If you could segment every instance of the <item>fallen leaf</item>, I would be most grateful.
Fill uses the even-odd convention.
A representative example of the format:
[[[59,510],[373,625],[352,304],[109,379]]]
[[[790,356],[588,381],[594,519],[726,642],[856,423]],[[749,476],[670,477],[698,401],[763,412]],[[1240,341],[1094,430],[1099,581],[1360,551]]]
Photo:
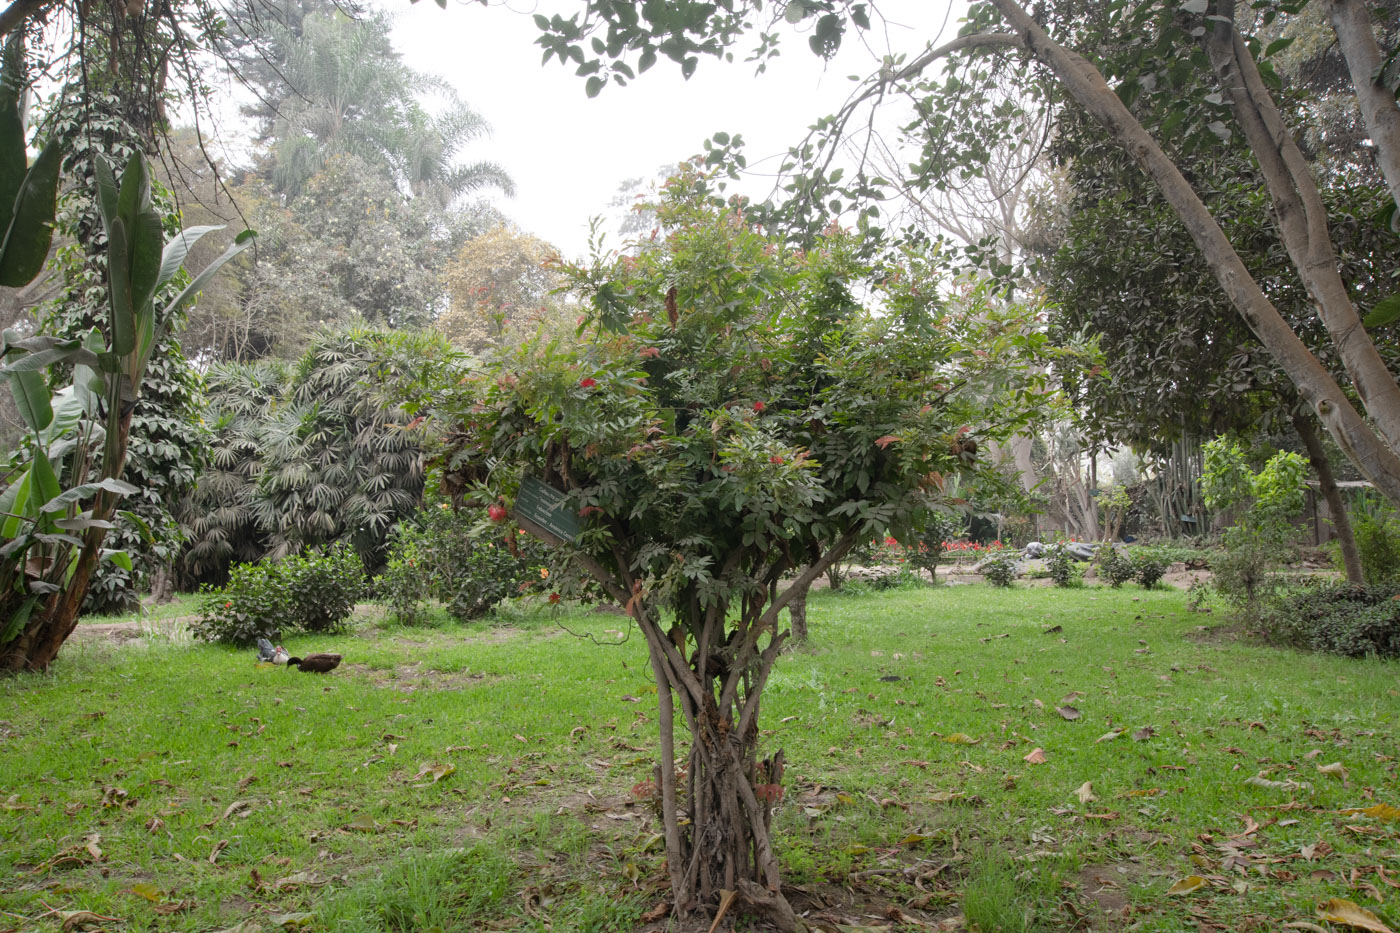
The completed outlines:
[[[1065,705],[1056,708],[1056,712],[1065,720],[1072,721],[1081,718],[1081,713],[1076,707]]]
[[[56,912],[61,919],[63,933],[70,933],[74,931],[85,930],[91,927],[100,927],[106,923],[115,922],[120,923],[124,921],[119,918],[100,915],[91,911],[84,910]]]
[[[375,832],[383,828],[375,821],[372,816],[366,813],[362,813],[344,827],[349,831],[367,832]]]
[[[142,882],[134,884],[128,889],[131,893],[135,894],[153,903],[159,902],[162,896],[160,891],[154,885]]]
[[[229,846],[229,841],[225,839],[216,843],[207,859],[210,864],[215,864],[220,853]]]
[[[455,772],[455,766],[450,763],[443,764],[432,762],[425,762],[420,765],[420,770],[412,779],[416,780],[428,776],[432,777],[432,783],[436,783]]]
[[[1245,784],[1268,789],[1292,791],[1305,789],[1311,791],[1311,784],[1291,780],[1279,781],[1268,779],[1259,774],[1245,780]]]
[[[1391,929],[1382,922],[1375,914],[1351,901],[1343,898],[1333,898],[1318,907],[1319,918],[1330,923],[1341,924],[1372,933],[1392,933]]]
[[[1037,747],[1023,757],[1023,760],[1031,764],[1041,764],[1046,763],[1047,757],[1041,748]]]
[[[977,739],[961,732],[957,732],[944,737],[944,741],[954,744],[971,745],[975,745],[980,743],[982,739]]]
[[[214,933],[263,933],[264,928],[260,922],[249,919],[241,922],[233,927],[222,929]]]
[[[35,808],[23,805],[19,803],[19,794],[11,794],[3,804],[0,804],[0,808],[9,811],[23,811],[34,810]]]
[[[651,923],[659,921],[669,915],[671,911],[671,907],[668,901],[662,900],[651,909],[644,913],[639,919],[642,923]]]
[[[155,904],[152,906],[152,910],[159,915],[171,915],[189,910],[195,906],[195,902],[191,900],[181,900],[179,901],[168,901]]]
[[[219,819],[224,820],[236,815],[247,816],[251,810],[254,801],[250,800],[237,800],[230,804]]]
[[[315,914],[311,912],[297,912],[270,916],[270,922],[287,930],[293,930],[309,926],[315,918]]]
[[[1381,803],[1367,808],[1351,808],[1342,810],[1341,813],[1345,815],[1361,814],[1386,822],[1393,822],[1400,821],[1400,808]]]
[[[1344,766],[1339,762],[1335,762],[1330,764],[1317,766],[1317,772],[1336,777],[1346,784],[1348,780],[1348,773]]]
[[[145,828],[148,832],[153,833],[157,832],[164,828],[165,824],[164,821],[157,817],[153,817],[145,823]]]
[[[1172,896],[1189,894],[1203,887],[1206,883],[1206,879],[1198,875],[1191,875],[1176,882],[1167,890],[1166,894]]]
[[[1095,740],[1095,744],[1101,743],[1101,742],[1114,740],[1124,735],[1126,730],[1120,729],[1109,731]]]
[[[272,887],[276,890],[291,890],[301,887],[316,887],[323,886],[329,883],[329,879],[313,871],[307,870],[297,872],[273,882]]]
[[[1132,733],[1132,740],[1140,742],[1145,741],[1151,738],[1155,733],[1154,727],[1150,726],[1146,726]]]
[[[1086,804],[1097,799],[1092,789],[1091,782],[1086,781],[1076,790],[1076,795],[1081,803]]]

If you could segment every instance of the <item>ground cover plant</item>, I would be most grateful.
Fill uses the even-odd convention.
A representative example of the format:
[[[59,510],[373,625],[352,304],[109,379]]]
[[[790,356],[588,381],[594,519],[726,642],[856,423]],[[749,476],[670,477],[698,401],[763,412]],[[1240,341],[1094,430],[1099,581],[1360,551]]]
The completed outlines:
[[[774,812],[774,833],[795,906],[811,924],[927,929],[1273,930],[1288,922],[1318,922],[1317,904],[1345,897],[1394,927],[1400,827],[1395,818],[1397,699],[1393,664],[1274,649],[1205,630],[1179,590],[941,587],[846,595],[817,590],[808,604],[812,641],[773,671],[763,749],[784,749],[793,764]],[[350,634],[292,639],[289,649],[344,652],[345,665],[327,678],[253,666],[251,652],[137,642],[118,649],[78,639],[51,673],[0,682],[0,766],[8,789],[0,809],[0,929],[60,930],[64,911],[91,910],[120,930],[224,930],[246,921],[316,930],[666,929],[651,917],[669,890],[649,788],[657,727],[644,644],[614,613],[515,610],[515,627],[366,627]]]

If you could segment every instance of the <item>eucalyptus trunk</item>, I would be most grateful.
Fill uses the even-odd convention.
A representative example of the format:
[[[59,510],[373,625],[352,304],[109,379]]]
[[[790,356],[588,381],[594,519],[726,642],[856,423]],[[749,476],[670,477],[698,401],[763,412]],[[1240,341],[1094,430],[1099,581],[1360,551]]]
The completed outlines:
[[[1357,545],[1346,507],[1319,436],[1311,419],[1301,414],[1295,414],[1292,419],[1295,430],[1302,440],[1311,466],[1318,478],[1320,491],[1328,506],[1332,524],[1336,533],[1347,579],[1352,584],[1362,584],[1366,581]]]

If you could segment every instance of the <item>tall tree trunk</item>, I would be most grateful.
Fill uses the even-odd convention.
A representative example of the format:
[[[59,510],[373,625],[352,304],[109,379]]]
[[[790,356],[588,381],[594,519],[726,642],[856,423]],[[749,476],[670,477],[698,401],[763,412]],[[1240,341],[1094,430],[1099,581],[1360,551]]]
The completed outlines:
[[[1328,6],[1329,18],[1338,40],[1338,45],[1347,64],[1364,122],[1374,146],[1378,166],[1395,203],[1400,209],[1400,104],[1395,95],[1381,83],[1380,71],[1383,63],[1380,49],[1373,32],[1370,13],[1360,0],[1331,0]]]
[[[1327,219],[1314,213],[1304,218],[1310,249],[1298,250],[1297,244],[1285,243],[1317,303],[1318,314],[1337,342],[1338,355],[1352,379],[1375,428],[1359,414],[1335,380],[1281,316],[1249,272],[1212,215],[1173,162],[1124,105],[1097,70],[1080,55],[1056,43],[1016,0],[989,0],[1013,28],[1020,45],[1052,71],[1069,95],[1100,122],[1155,182],[1200,249],[1204,258],[1234,306],[1298,389],[1351,462],[1391,503],[1400,503],[1400,390],[1360,328],[1358,313],[1345,294],[1335,292],[1321,259]],[[1287,128],[1272,119],[1277,113],[1264,93],[1251,57],[1231,40],[1229,50],[1219,49],[1223,83],[1238,114],[1253,107],[1256,112],[1245,124],[1254,152],[1289,148]],[[963,37],[958,49],[979,45],[1005,47],[1006,35]],[[1243,75],[1232,74],[1223,58],[1226,50]],[[1290,175],[1296,170],[1290,154],[1283,167]],[[1302,186],[1306,183],[1294,175],[1288,181]],[[1228,29],[1229,17],[1215,25]]]
[[[1344,501],[1337,486],[1334,475],[1319,436],[1311,418],[1301,413],[1296,413],[1291,417],[1294,427],[1304,444],[1310,464],[1318,478],[1320,490],[1327,503],[1333,526],[1336,532],[1348,582],[1358,584],[1366,582],[1356,542]]]

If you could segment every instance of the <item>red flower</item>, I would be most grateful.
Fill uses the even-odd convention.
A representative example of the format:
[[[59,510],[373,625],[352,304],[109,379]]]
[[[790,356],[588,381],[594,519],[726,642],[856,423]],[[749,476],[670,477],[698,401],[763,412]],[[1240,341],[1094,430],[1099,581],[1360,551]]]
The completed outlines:
[[[588,377],[581,380],[579,386],[586,389],[595,387],[597,384],[596,380],[590,377]]]
[[[894,546],[898,544],[897,539],[891,536],[887,536],[884,543],[888,546]]]
[[[550,604],[558,604],[561,598],[557,592],[553,592],[549,595],[548,600]]]
[[[225,604],[225,608],[231,608],[232,604],[231,602],[226,602]]]
[[[766,407],[763,401],[755,401],[752,407],[755,412],[760,412],[764,411]]]
[[[657,359],[660,355],[660,350],[656,347],[645,347],[640,352],[640,356],[645,359]]]
[[[879,448],[884,449],[890,444],[899,440],[898,436],[892,435],[885,435],[875,440],[875,443]]]
[[[502,506],[494,504],[488,507],[488,515],[493,522],[500,522],[505,520],[507,516],[507,510]]]
[[[769,462],[776,465],[780,465],[785,463],[785,459],[781,456],[777,455],[770,455]]]

